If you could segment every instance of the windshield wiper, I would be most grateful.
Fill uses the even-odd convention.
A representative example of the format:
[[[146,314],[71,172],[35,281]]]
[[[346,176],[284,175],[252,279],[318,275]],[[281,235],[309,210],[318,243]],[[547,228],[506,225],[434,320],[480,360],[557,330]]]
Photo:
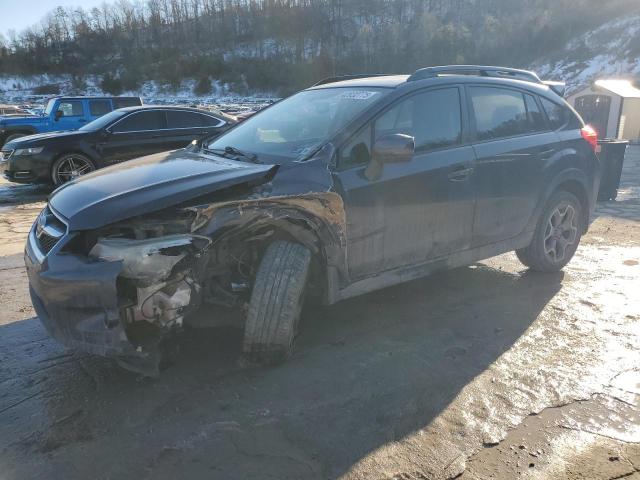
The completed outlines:
[[[258,159],[257,155],[253,153],[243,151],[231,146],[227,146],[223,149],[207,149],[207,151],[226,157],[233,157],[231,158],[240,157],[244,158],[252,162],[257,164],[261,163]]]

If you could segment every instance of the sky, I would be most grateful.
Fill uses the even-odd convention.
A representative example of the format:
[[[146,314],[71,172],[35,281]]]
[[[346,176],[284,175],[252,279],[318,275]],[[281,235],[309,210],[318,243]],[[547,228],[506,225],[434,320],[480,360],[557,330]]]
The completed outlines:
[[[0,0],[0,33],[6,36],[9,30],[13,29],[18,32],[38,22],[48,12],[59,6],[68,6],[72,7],[81,6],[86,9],[102,4],[104,0]]]

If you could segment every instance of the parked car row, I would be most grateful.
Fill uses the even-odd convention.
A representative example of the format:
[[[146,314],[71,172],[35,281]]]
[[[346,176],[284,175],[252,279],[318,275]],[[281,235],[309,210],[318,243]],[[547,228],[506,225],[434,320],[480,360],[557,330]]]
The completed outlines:
[[[14,116],[18,115],[22,116],[32,114],[27,110],[17,106],[12,105],[0,104],[0,116]]]
[[[92,121],[116,109],[131,106],[142,106],[142,100],[138,97],[56,97],[49,100],[42,114],[38,116],[34,115],[11,118],[0,118],[0,146],[22,136],[55,131],[75,130]]]
[[[61,126],[73,127],[82,115],[103,113],[100,117],[88,123],[80,122],[82,126],[76,130],[21,136],[11,135],[0,151],[0,168],[6,178],[14,182],[29,183],[52,183],[56,186],[100,168],[137,157],[184,147],[193,141],[216,136],[235,123],[233,117],[189,108],[142,106],[121,108],[111,111],[112,106],[119,106],[121,99],[71,99],[67,99],[54,104],[50,110],[56,112],[63,111],[62,115],[53,114]],[[98,102],[105,110],[97,110]]]
[[[237,312],[244,328],[243,353],[255,362],[272,363],[288,357],[292,352],[304,300],[308,295],[328,304],[448,268],[457,267],[513,250],[526,267],[548,273],[562,269],[571,259],[589,225],[600,180],[597,137],[568,104],[532,72],[498,67],[450,67],[420,69],[411,75],[339,78],[325,81],[260,111],[217,137],[204,140],[185,149],[146,156],[79,177],[55,190],[29,234],[25,255],[33,306],[49,333],[65,345],[96,354],[114,357],[130,369],[157,374],[158,344],[204,303]],[[56,134],[61,145],[72,141],[84,150],[70,153],[58,175],[78,176],[78,153],[89,170],[94,166],[92,154],[119,157],[122,146],[138,155],[149,153],[157,135],[174,138],[178,127],[169,118],[185,118],[187,109],[136,108],[112,112],[77,133]],[[12,178],[14,160],[23,156],[59,163],[46,136],[6,144]],[[228,127],[223,123],[198,127],[207,133]],[[214,325],[218,316],[212,310],[209,321]]]

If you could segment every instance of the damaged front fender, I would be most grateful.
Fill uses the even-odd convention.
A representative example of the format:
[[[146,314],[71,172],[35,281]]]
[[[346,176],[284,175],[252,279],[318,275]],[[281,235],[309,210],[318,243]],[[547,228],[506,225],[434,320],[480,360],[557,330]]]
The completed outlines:
[[[278,196],[217,203],[202,207],[192,207],[197,212],[193,224],[198,233],[212,238],[215,244],[229,238],[246,238],[272,230],[285,232],[294,239],[308,247],[314,254],[319,255],[325,268],[334,270],[345,276],[346,272],[346,220],[344,206],[341,196],[334,192],[329,191],[285,196]]]

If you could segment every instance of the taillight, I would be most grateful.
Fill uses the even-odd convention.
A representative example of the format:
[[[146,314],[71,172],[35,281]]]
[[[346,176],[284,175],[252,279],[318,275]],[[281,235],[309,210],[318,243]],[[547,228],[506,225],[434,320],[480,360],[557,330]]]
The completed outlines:
[[[598,143],[598,135],[595,129],[589,125],[587,125],[581,129],[581,133],[582,137],[586,140],[595,152],[597,151]]]

